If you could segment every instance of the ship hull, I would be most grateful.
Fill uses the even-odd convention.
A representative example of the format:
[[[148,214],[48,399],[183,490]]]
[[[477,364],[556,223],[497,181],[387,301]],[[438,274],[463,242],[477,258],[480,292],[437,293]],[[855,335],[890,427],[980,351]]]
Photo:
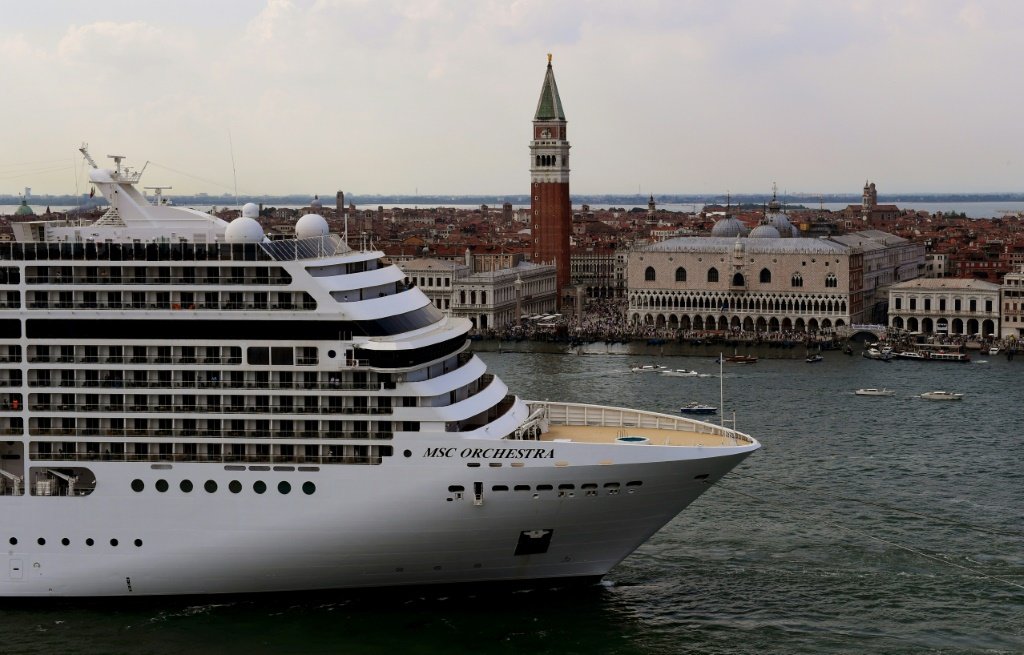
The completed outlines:
[[[81,498],[34,497],[10,498],[0,517],[6,534],[19,540],[7,546],[8,573],[0,581],[0,595],[69,597],[228,594],[468,583],[600,578],[749,454],[745,451],[674,460],[613,464],[497,466],[467,467],[465,462],[410,458],[393,466],[324,466],[318,471],[226,470],[223,465],[189,463],[154,469],[147,463],[96,463],[96,492]],[[601,457],[599,449],[567,444],[559,446],[558,457]],[[180,480],[190,480],[195,487],[189,494],[180,491]],[[680,449],[636,446],[656,454]],[[157,480],[167,480],[169,491],[156,491]],[[261,495],[252,490],[258,480],[268,487]],[[132,491],[132,480],[143,480],[143,491]],[[243,485],[239,494],[228,490],[233,480]],[[212,494],[203,489],[209,479],[218,485]],[[282,481],[292,486],[288,495],[277,490]],[[301,491],[307,481],[316,485],[311,495]]]

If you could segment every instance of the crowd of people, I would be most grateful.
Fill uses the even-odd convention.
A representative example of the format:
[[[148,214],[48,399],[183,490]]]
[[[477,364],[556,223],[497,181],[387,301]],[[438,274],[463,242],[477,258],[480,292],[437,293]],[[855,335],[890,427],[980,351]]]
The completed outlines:
[[[633,341],[666,342],[730,342],[790,346],[798,344],[823,347],[829,347],[840,342],[833,332],[810,333],[793,331],[765,332],[745,331],[737,328],[726,330],[685,330],[673,327],[629,322],[627,318],[628,301],[624,299],[590,299],[582,316],[573,315],[557,320],[526,320],[495,330],[488,330],[477,334],[478,338],[496,339],[504,341],[564,341],[572,343],[624,343]]]

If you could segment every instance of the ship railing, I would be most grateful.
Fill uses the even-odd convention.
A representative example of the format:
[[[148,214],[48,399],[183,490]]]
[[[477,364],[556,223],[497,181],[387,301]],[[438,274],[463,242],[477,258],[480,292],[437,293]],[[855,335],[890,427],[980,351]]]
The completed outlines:
[[[552,424],[566,425],[665,429],[715,435],[747,443],[754,443],[752,438],[735,430],[688,418],[641,410],[575,403],[539,401],[526,401],[532,410],[544,406],[547,411],[547,418]]]
[[[293,282],[289,277],[252,275],[234,276],[184,276],[180,275],[162,276],[107,275],[93,276],[77,275],[72,278],[58,275],[26,275],[26,284],[43,285],[115,285],[119,286],[134,285],[188,285],[205,284],[259,286],[281,285],[286,286]]]
[[[183,414],[202,413],[243,414],[332,414],[355,415],[389,415],[395,413],[392,406],[319,406],[278,404],[270,405],[198,404],[178,405],[154,404],[150,405],[126,403],[100,404],[33,403],[30,410],[41,412],[120,412],[157,413],[179,413]],[[0,408],[0,411],[18,411],[12,408]]]
[[[231,438],[282,439],[286,440],[303,439],[331,440],[338,439],[383,440],[392,440],[394,432],[385,431],[342,431],[325,429],[321,430],[277,429],[271,430],[197,429],[193,428],[153,429],[123,428],[53,428],[43,429],[31,426],[29,435],[33,438],[80,436],[92,436],[116,438],[131,437],[174,437],[193,438],[222,437]],[[11,428],[0,432],[7,435],[22,435],[24,430]]]
[[[58,301],[52,302],[37,299],[29,301],[26,306],[30,309],[85,309],[118,310],[125,308],[138,309],[167,310],[179,310],[183,309],[195,311],[215,310],[242,311],[258,310],[265,311],[315,311],[317,306],[315,302],[279,303],[273,304],[269,303],[209,302],[190,303],[184,307],[179,303],[164,302],[158,303],[126,302],[98,302],[77,300],[72,302],[66,302]],[[12,305],[13,308],[21,305]]]
[[[233,463],[287,465],[353,464],[378,465],[383,461],[383,455],[296,455],[292,456],[247,454],[243,455],[232,454],[138,453],[120,453],[85,451],[51,453],[35,451],[30,451],[29,456],[34,462],[51,461],[112,461],[135,462],[189,462],[229,464]]]
[[[319,382],[313,383],[300,381],[259,383],[250,381],[238,382],[229,380],[207,381],[197,381],[125,380],[118,379],[100,380],[59,380],[36,379],[28,381],[31,388],[55,387],[64,388],[73,387],[126,389],[225,389],[234,390],[249,389],[272,390],[357,390],[372,391],[384,388],[395,388],[386,382],[362,383]],[[8,381],[0,380],[0,386],[20,386],[21,382],[17,380]]]

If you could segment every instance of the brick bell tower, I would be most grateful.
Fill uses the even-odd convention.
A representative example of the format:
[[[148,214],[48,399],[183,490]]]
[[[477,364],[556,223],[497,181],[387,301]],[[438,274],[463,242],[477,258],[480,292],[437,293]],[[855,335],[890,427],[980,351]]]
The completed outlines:
[[[572,217],[569,190],[569,144],[566,131],[567,124],[553,73],[550,54],[548,54],[548,64],[533,123],[532,139],[530,143],[531,209],[533,248],[533,261],[537,263],[555,264],[557,268],[557,289],[560,307],[563,291],[570,283],[570,237]]]

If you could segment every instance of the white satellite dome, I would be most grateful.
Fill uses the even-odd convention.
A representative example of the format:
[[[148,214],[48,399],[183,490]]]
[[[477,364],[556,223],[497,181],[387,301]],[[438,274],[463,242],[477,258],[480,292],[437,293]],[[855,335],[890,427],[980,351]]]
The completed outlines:
[[[296,238],[303,239],[326,236],[329,232],[329,227],[327,222],[321,215],[315,214],[306,214],[297,221],[295,227]]]
[[[262,228],[258,221],[253,218],[243,215],[231,221],[227,227],[225,233],[225,238],[228,243],[257,243],[264,240],[264,233]]]
[[[257,204],[253,203],[246,203],[242,208],[241,212],[241,216],[256,219],[259,214],[259,208]]]

